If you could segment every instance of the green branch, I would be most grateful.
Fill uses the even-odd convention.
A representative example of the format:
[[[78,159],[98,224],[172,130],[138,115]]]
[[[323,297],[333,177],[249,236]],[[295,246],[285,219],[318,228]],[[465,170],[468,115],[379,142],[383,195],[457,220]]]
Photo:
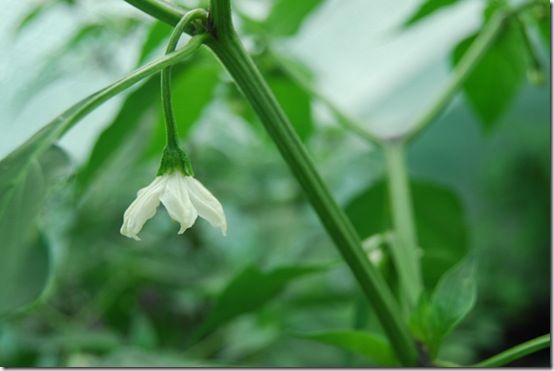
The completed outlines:
[[[414,365],[417,361],[417,351],[404,323],[401,319],[399,310],[386,283],[369,261],[362,247],[356,231],[323,182],[302,143],[254,63],[245,50],[231,24],[229,0],[211,0],[214,22],[221,20],[221,24],[215,23],[216,36],[206,41],[206,45],[215,53],[231,75],[261,120],[278,149],[302,187],[324,226],[372,304],[401,362],[407,365]],[[227,33],[220,33],[225,29]]]
[[[146,13],[151,15],[159,20],[169,24],[175,26],[184,15],[184,10],[180,8],[169,2],[161,0],[123,0],[136,8],[141,10]],[[192,29],[185,29],[185,32],[190,34],[192,33]]]
[[[473,365],[473,367],[499,367],[510,363],[515,360],[522,358],[528,355],[546,348],[550,346],[550,334],[546,334],[513,347],[494,356]]]

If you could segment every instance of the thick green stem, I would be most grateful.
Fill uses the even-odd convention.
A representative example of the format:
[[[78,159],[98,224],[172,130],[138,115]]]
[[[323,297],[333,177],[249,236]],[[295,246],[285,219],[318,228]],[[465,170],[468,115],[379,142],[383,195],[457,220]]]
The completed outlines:
[[[546,348],[550,346],[550,334],[546,334],[513,347],[492,357],[475,364],[473,367],[499,367],[510,363],[515,360],[522,358],[530,354]]]
[[[401,362],[407,365],[414,365],[417,361],[417,351],[404,323],[402,322],[398,308],[387,286],[382,278],[371,264],[363,250],[356,232],[348,219],[333,198],[323,182],[302,143],[253,62],[243,47],[230,22],[230,13],[229,0],[215,0],[211,2],[212,8],[215,34],[206,43],[222,62],[256,112],[285,160],[301,185],[323,224],[364,291],[372,303],[379,318]]]
[[[298,180],[325,227],[368,297],[371,301],[401,360],[406,364],[413,364],[416,360],[416,349],[399,315],[399,311],[385,282],[370,263],[362,248],[356,232],[342,210],[338,206],[320,177],[300,140],[255,66],[235,34],[228,34],[224,36],[220,34],[218,39],[207,40],[207,44],[215,53],[233,77],[245,96],[256,112],[287,163]]]
[[[419,252],[413,214],[409,182],[409,178],[406,169],[404,147],[403,143],[387,143],[384,147],[384,152],[387,166],[389,197],[391,208],[394,233],[393,244],[393,258],[396,264],[402,290],[400,291],[406,296],[408,307],[413,308],[417,302],[422,289],[422,285]]]
[[[231,9],[230,0],[210,0],[210,20],[211,32],[214,38],[218,39],[221,37],[225,37],[235,32],[233,28],[231,14]]]

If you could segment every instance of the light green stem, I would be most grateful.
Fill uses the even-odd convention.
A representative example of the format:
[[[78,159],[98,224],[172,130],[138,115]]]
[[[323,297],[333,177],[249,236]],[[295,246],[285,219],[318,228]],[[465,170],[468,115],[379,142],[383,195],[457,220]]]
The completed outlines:
[[[388,177],[389,200],[391,207],[392,219],[394,232],[393,245],[393,258],[396,264],[402,290],[407,300],[408,307],[413,308],[417,302],[422,289],[422,285],[419,252],[413,214],[409,180],[406,169],[404,147],[403,143],[395,143],[391,142],[384,145],[384,152]]]
[[[546,334],[513,347],[492,357],[473,365],[473,367],[499,367],[508,364],[513,361],[524,357],[530,354],[546,348],[550,346],[551,339],[550,338],[550,334]]]
[[[170,66],[161,70],[161,97],[166,129],[167,147],[175,150],[179,149],[177,137],[177,127],[172,104],[171,85],[171,78],[172,66]],[[170,36],[166,50],[166,55],[174,52],[177,46],[178,42],[186,27],[189,26],[194,19],[201,17],[207,18],[207,13],[201,9],[197,9],[187,13],[177,24]]]

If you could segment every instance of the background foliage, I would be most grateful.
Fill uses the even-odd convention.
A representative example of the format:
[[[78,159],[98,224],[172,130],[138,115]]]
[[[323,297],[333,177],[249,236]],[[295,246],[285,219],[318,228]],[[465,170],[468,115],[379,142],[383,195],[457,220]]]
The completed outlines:
[[[329,366],[395,364],[372,312],[251,109],[212,56],[205,49],[175,71],[173,85],[180,133],[199,177],[223,202],[230,225],[227,239],[201,221],[181,237],[176,234],[176,227],[162,211],[145,227],[140,244],[118,235],[123,212],[138,190],[154,176],[163,144],[158,76],[150,79],[87,119],[22,174],[16,161],[1,169],[0,195],[5,196],[16,181],[26,186],[0,205],[0,226],[2,261],[0,309],[0,364],[8,366]],[[416,224],[423,253],[424,280],[435,301],[444,299],[450,281],[437,282],[440,276],[470,252],[477,264],[458,268],[476,270],[478,294],[474,308],[455,333],[446,334],[439,356],[465,364],[549,331],[549,202],[550,163],[549,90],[546,83],[538,84],[536,60],[531,59],[518,30],[509,28],[487,54],[452,105],[408,150]],[[432,1],[388,2],[303,0],[247,1],[235,1],[239,28],[269,84],[363,239],[385,244],[391,221],[380,152],[342,128],[319,95],[327,97],[365,126],[380,132],[397,132],[432,99],[467,45],[498,1]],[[19,3],[2,30],[12,53],[0,59],[4,71],[17,68],[17,77],[2,77],[2,156],[72,103],[159,54],[171,29],[114,0],[105,8],[87,0]],[[549,73],[548,14],[534,14],[529,35],[545,73]],[[64,30],[37,53],[18,50],[36,36],[58,23]],[[525,360],[525,365],[545,365],[549,362],[547,351]],[[207,5],[201,1],[181,1],[184,6]],[[78,78],[86,89],[66,82]],[[447,36],[429,41],[437,32]],[[371,15],[383,22],[366,22]],[[385,260],[384,273],[393,268]]]

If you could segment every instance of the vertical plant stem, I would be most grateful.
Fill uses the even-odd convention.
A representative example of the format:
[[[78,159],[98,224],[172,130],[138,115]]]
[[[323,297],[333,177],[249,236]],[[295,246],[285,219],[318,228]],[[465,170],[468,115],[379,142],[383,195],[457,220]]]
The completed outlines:
[[[388,177],[388,186],[394,231],[393,246],[393,258],[396,264],[401,286],[401,291],[404,295],[410,308],[414,307],[422,290],[422,284],[419,253],[419,250],[414,222],[410,189],[405,160],[404,143],[390,142],[384,145],[384,152]]]
[[[356,232],[350,222],[334,200],[320,177],[300,140],[258,71],[238,40],[233,34],[218,39],[207,40],[207,45],[212,49],[233,77],[245,96],[256,112],[309,199],[322,222],[366,294],[371,301],[391,342],[395,347],[399,359],[405,364],[414,364],[417,354],[414,344],[401,320],[399,311],[389,290],[382,278],[371,264],[363,250]]]
[[[255,65],[243,47],[231,24],[229,0],[213,0],[211,4],[212,36],[206,43],[217,56],[232,76],[244,95],[260,118],[266,129],[308,197],[324,226],[372,304],[399,359],[403,364],[414,365],[417,361],[417,350],[401,318],[399,309],[389,289],[383,279],[369,261],[363,250],[357,234],[349,220],[333,198],[323,182],[302,143]]]

